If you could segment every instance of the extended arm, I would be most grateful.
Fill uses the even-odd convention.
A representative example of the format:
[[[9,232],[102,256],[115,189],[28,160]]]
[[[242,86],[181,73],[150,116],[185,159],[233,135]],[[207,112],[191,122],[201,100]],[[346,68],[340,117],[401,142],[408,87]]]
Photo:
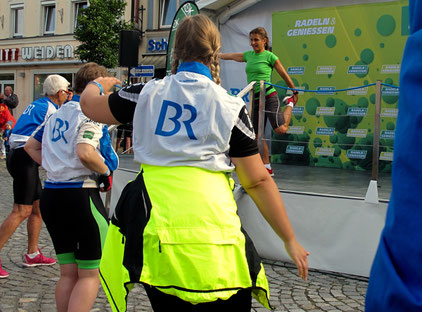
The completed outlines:
[[[239,53],[241,52],[237,53],[221,53],[219,54],[219,58],[223,60],[233,60],[239,62],[244,62],[243,55],[243,53]]]
[[[308,271],[308,261],[307,257],[309,254],[299,243],[296,238],[288,217],[278,189],[273,179],[270,177],[263,164],[259,154],[256,154],[251,156],[239,158],[231,158],[235,165],[237,174],[241,183],[244,188],[254,201],[261,213],[277,234],[283,240],[287,252],[298,268],[299,276],[305,280],[307,279]]]
[[[295,86],[293,82],[285,69],[281,63],[279,59],[277,59],[274,64],[274,68],[275,68],[277,72],[286,83],[289,88],[295,88]]]
[[[42,146],[41,142],[40,142],[33,137],[30,137],[26,143],[24,147],[25,152],[36,162],[41,165],[42,159]]]
[[[108,95],[100,95],[100,91],[99,87],[93,84],[88,84],[85,88],[81,95],[80,102],[81,108],[84,114],[88,117],[96,121],[107,124],[120,124],[120,122],[116,120],[110,110],[108,102]],[[101,77],[94,80],[102,86],[104,93],[107,93],[111,89],[113,85],[121,83],[117,78],[111,77]]]

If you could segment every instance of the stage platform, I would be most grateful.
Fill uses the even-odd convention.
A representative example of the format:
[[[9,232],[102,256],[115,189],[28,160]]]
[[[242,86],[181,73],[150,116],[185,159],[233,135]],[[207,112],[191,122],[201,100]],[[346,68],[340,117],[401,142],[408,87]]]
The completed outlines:
[[[332,168],[303,166],[280,164],[273,164],[274,175],[274,179],[280,191],[285,192],[309,193],[336,196],[365,198],[366,193],[371,179],[371,171],[360,171]],[[389,201],[391,190],[391,173],[380,173],[378,180],[378,192],[379,200],[383,202]],[[133,161],[133,155],[120,155],[120,169],[127,169],[137,171],[139,170],[139,165]]]

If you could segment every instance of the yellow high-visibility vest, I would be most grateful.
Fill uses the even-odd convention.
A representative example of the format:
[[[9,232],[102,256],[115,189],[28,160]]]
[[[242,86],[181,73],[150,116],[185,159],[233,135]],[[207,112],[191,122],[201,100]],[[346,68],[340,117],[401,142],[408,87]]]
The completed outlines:
[[[154,286],[164,293],[176,296],[194,304],[214,301],[218,299],[226,300],[242,289],[251,288],[253,296],[264,306],[270,309],[268,284],[262,263],[248,236],[242,231],[232,190],[229,174],[192,167],[165,167],[142,165],[141,171],[136,179],[128,184],[122,192],[109,228],[100,266],[100,277],[113,311],[126,311],[127,296],[135,283],[144,283]]]

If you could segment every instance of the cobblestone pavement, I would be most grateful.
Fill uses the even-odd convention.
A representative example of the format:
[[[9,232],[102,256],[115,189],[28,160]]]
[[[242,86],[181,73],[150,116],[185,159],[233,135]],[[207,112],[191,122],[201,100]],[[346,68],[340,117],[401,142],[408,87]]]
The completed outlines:
[[[322,311],[364,311],[364,298],[368,281],[364,278],[317,271],[311,271],[307,282],[301,281],[296,275],[296,270],[289,264],[265,260],[264,264],[269,281],[271,296],[271,303],[276,311],[287,311],[292,312],[307,311],[311,312]],[[24,223],[18,229],[0,252],[3,268],[9,272],[9,278],[0,280],[0,312],[31,312],[40,311],[45,312],[56,311],[54,293],[55,285],[59,276],[59,265],[31,268],[23,268],[21,264],[22,255],[26,252],[27,244],[26,224]],[[11,210],[13,200],[12,191],[12,181],[6,169],[4,160],[0,160],[0,178],[2,182],[0,186],[0,223],[4,220]],[[128,311],[152,311],[148,300],[142,287],[137,285],[130,294],[128,302]],[[44,254],[51,257],[55,257],[54,250],[47,230],[43,227],[39,241],[39,245]],[[111,311],[104,292],[100,289],[97,299],[91,311]],[[261,307],[254,299],[253,304],[253,312],[269,311]]]

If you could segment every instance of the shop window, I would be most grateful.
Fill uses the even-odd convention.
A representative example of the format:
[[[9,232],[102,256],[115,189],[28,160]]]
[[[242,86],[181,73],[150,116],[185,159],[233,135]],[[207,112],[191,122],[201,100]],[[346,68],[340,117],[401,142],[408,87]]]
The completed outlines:
[[[154,1],[152,0],[148,0],[147,13],[147,30],[151,30],[154,29],[154,20],[155,22],[154,15]]]
[[[15,37],[19,37],[23,36],[24,15],[24,10],[23,3],[22,5],[18,5],[14,6],[11,7],[12,11],[13,29],[13,36]]]
[[[82,10],[86,8],[87,8],[88,4],[87,1],[82,1],[84,2],[75,2],[74,5],[74,27],[76,30],[78,19],[78,18],[82,13],[83,15]]]
[[[55,30],[55,5],[45,5],[44,8],[44,34],[54,34]]]
[[[9,86],[13,88],[11,89],[14,89],[14,78],[15,80],[14,74],[0,74],[0,93],[4,93],[4,91],[5,87]]]
[[[179,7],[184,3],[188,1],[189,0],[160,0],[160,27],[166,28],[171,26],[173,19]]]

